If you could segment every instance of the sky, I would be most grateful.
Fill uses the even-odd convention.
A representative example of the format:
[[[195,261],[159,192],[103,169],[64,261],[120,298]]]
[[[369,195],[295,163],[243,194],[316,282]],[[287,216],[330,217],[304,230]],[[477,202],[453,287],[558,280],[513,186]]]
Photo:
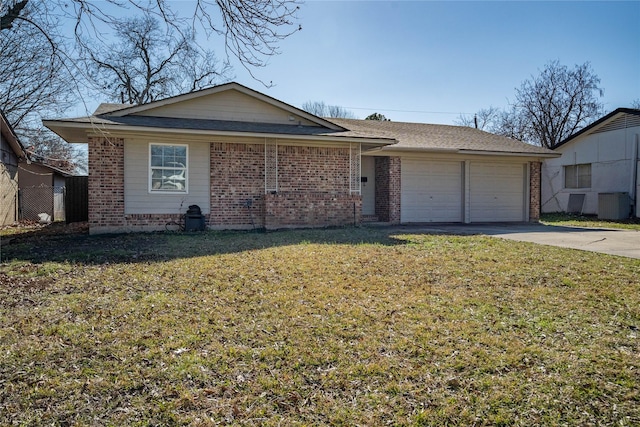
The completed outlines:
[[[360,119],[376,111],[395,121],[453,124],[460,114],[471,114],[488,106],[505,107],[514,100],[515,88],[541,71],[549,61],[556,60],[570,68],[588,61],[600,79],[604,94],[600,99],[607,111],[630,106],[631,102],[640,98],[640,1],[446,1],[308,1],[300,7],[299,20],[303,29],[280,43],[281,54],[271,59],[266,67],[253,71],[260,80],[275,85],[270,88],[255,80],[238,63],[234,64],[235,81],[297,107],[308,101],[319,101],[348,108]]]

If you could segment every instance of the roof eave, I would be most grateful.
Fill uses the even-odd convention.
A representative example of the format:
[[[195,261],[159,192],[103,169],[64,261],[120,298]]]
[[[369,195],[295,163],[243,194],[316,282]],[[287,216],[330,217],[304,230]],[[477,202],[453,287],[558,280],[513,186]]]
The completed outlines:
[[[22,144],[13,130],[10,125],[5,115],[0,110],[0,117],[2,132],[6,140],[16,155],[20,159],[27,159],[26,152]]]
[[[385,146],[396,144],[397,140],[393,139],[320,135],[290,134],[277,133],[222,131],[189,129],[174,129],[153,127],[99,124],[94,124],[49,120],[44,120],[43,124],[70,143],[87,143],[86,138],[90,135],[102,136],[106,137],[134,132],[147,133],[187,134],[201,136],[249,137],[315,141],[348,143],[353,142],[376,146]],[[83,140],[78,140],[81,134]],[[69,132],[64,131],[71,128]]]
[[[416,147],[389,146],[384,148],[380,151],[387,153],[396,152],[406,153],[406,152],[429,153],[439,153],[462,154],[493,156],[517,157],[555,158],[561,155],[553,152],[545,153],[519,152],[515,151],[504,151],[470,150],[455,148]]]

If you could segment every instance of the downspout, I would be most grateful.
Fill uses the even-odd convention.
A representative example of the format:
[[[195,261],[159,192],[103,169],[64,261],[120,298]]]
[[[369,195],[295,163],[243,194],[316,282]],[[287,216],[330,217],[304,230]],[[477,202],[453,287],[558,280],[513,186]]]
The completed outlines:
[[[630,179],[630,188],[629,195],[631,200],[632,206],[632,212],[638,217],[638,205],[636,201],[637,194],[638,178],[638,154],[640,142],[640,134],[635,134],[634,138],[634,142],[632,146],[632,154],[631,159],[632,159]]]

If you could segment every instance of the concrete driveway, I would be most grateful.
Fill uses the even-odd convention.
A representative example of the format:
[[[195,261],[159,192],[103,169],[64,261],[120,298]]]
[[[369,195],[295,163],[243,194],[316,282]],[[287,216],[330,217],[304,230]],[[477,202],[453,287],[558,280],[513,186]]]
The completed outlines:
[[[522,241],[554,246],[570,248],[640,259],[640,231],[630,230],[552,226],[535,223],[528,223],[524,224],[461,224],[413,225],[401,226],[398,230],[413,231],[465,235],[472,235],[481,234],[511,240]]]

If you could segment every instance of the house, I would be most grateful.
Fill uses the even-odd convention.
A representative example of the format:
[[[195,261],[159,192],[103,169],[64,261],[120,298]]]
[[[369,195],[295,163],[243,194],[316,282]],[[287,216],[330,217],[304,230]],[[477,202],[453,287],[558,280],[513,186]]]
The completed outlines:
[[[21,219],[39,221],[45,218],[51,221],[65,220],[65,192],[66,178],[73,175],[68,172],[53,165],[33,160],[29,162],[21,164],[19,168],[20,184],[20,193]]]
[[[138,106],[102,104],[92,116],[69,119],[44,120],[44,124],[68,142],[88,144],[89,166],[89,225],[91,233],[152,230],[164,229],[171,222],[181,222],[190,205],[199,205],[210,229],[226,229],[310,227],[358,224],[367,219],[393,223],[515,221],[537,220],[539,215],[540,164],[544,159],[556,155],[550,151],[474,129],[452,126],[321,118],[234,82],[222,85]]]
[[[4,114],[0,110],[0,225],[5,225],[13,223],[18,220],[18,164],[26,159],[26,155],[23,147]]]
[[[618,108],[558,144],[554,149],[560,157],[545,160],[542,169],[542,212],[576,212],[586,214],[596,214],[606,219],[628,218],[631,213],[637,217],[640,213],[637,207],[636,196],[640,188],[640,182],[638,178],[640,134],[640,109]]]

